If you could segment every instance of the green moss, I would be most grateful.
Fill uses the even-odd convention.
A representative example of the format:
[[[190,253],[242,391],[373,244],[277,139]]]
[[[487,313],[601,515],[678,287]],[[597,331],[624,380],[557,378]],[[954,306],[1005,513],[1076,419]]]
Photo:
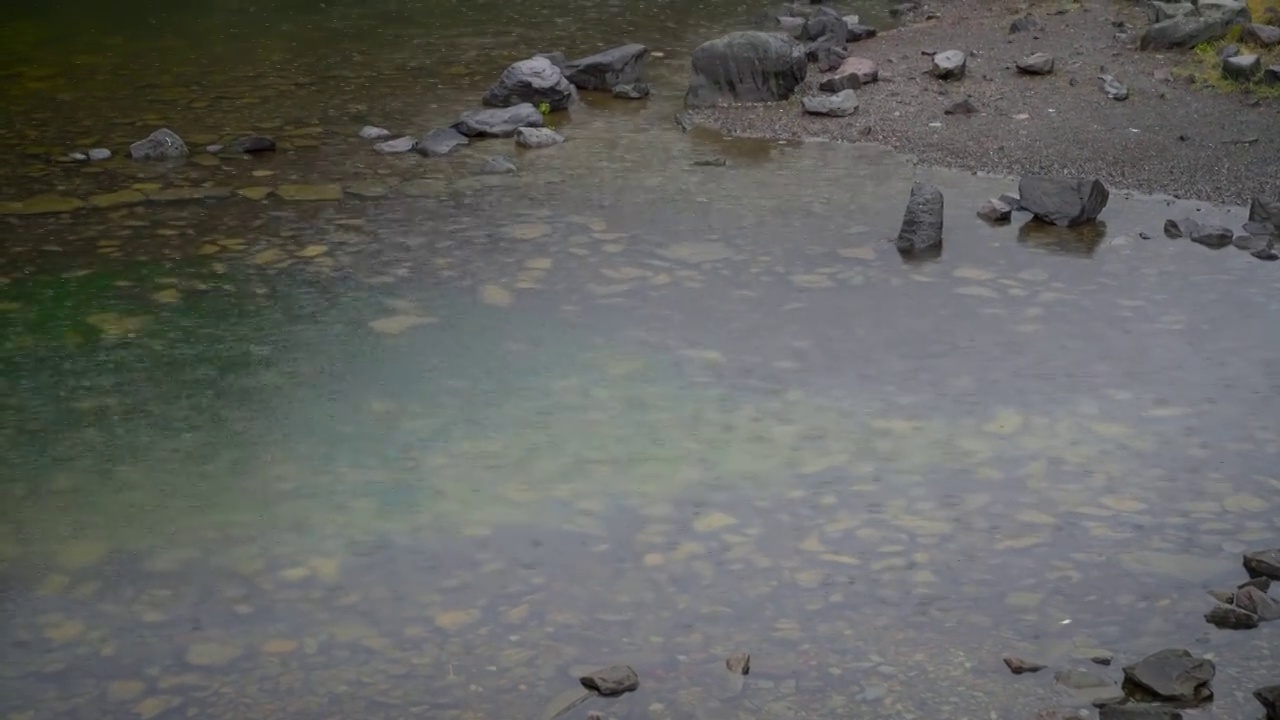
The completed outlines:
[[[1233,44],[1240,44],[1242,52],[1261,55],[1263,68],[1280,63],[1280,50],[1255,47],[1241,42],[1242,27],[1238,25],[1232,27],[1224,38],[1215,41],[1203,43],[1195,47],[1191,55],[1191,59],[1184,71],[1195,79],[1197,86],[1206,86],[1221,92],[1250,92],[1259,97],[1266,98],[1280,98],[1280,84],[1266,85],[1261,82],[1261,77],[1250,83],[1243,83],[1224,77],[1222,70],[1222,63],[1219,54],[1224,47]]]

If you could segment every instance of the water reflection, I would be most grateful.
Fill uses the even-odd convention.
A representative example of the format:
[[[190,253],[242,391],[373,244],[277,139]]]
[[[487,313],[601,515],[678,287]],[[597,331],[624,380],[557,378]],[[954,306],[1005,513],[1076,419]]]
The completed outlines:
[[[1100,220],[1096,222],[1076,227],[1065,228],[1042,222],[1033,218],[1020,225],[1018,229],[1018,242],[1034,249],[1085,258],[1092,257],[1108,236],[1106,223]]]

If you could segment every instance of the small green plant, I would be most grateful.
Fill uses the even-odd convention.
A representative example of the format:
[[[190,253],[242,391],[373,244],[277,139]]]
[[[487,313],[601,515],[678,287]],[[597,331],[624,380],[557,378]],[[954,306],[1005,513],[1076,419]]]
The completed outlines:
[[[538,110],[544,118],[544,126],[550,129],[554,129],[554,125],[547,121],[546,119],[552,111],[551,105],[547,102],[543,101],[536,106]]]

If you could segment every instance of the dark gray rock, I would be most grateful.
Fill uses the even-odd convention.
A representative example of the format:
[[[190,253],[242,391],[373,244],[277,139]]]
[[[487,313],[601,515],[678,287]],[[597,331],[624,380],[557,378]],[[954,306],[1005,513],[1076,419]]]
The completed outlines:
[[[633,43],[613,48],[585,57],[569,61],[565,66],[565,75],[572,84],[581,89],[595,91],[609,91],[616,85],[635,83],[644,81],[646,56],[650,52],[645,45]]]
[[[896,19],[901,18],[917,11],[920,6],[914,2],[905,2],[890,7],[888,10],[890,17]]]
[[[265,152],[274,152],[276,149],[276,142],[271,138],[259,135],[252,135],[231,141],[229,147],[232,151],[242,153],[251,154]]]
[[[1268,48],[1280,45],[1280,27],[1256,23],[1250,23],[1244,27],[1241,37],[1243,42],[1259,47]]]
[[[806,45],[806,59],[816,64],[820,72],[830,72],[836,70],[848,57],[848,48],[841,35],[830,34]]]
[[[958,50],[949,50],[934,54],[932,60],[931,73],[936,77],[943,80],[958,80],[964,77],[967,64],[967,54]]]
[[[1265,261],[1273,261],[1280,260],[1280,253],[1277,253],[1273,245],[1266,248],[1252,252],[1251,254],[1254,258]]]
[[[534,128],[526,127],[517,129],[514,135],[516,144],[521,147],[529,149],[537,149],[549,147],[563,143],[565,139],[562,135],[548,128]]]
[[[871,26],[863,24],[849,24],[846,37],[846,41],[851,43],[866,40],[877,36],[877,29]]]
[[[639,677],[631,667],[622,665],[615,665],[588,673],[579,678],[582,685],[586,688],[594,691],[603,696],[615,696],[636,690],[639,686]]]
[[[1241,226],[1246,234],[1254,235],[1264,237],[1269,237],[1277,234],[1277,228],[1272,224],[1268,222],[1254,221],[1248,221]]]
[[[1272,226],[1280,228],[1280,198],[1268,199],[1257,197],[1252,197],[1250,204],[1248,220],[1252,222],[1270,223]],[[1274,550],[1278,555],[1275,564],[1280,569],[1280,549]],[[1280,579],[1280,577],[1273,577],[1273,579]]]
[[[1261,619],[1257,615],[1233,606],[1223,605],[1218,605],[1204,614],[1204,619],[1210,624],[1221,629],[1238,630],[1249,630],[1257,627]]]
[[[1002,659],[1004,663],[1011,673],[1017,675],[1037,672],[1046,669],[1046,665],[1034,662],[1028,661],[1019,657],[1010,656]],[[981,210],[979,214],[981,217]]]
[[[538,58],[543,58],[549,61],[553,65],[562,71],[562,74],[567,62],[567,57],[563,52],[555,51],[550,52],[542,52],[536,53],[531,57]]]
[[[648,84],[637,82],[636,83],[622,84],[617,85],[612,88],[612,94],[615,98],[636,100],[648,98],[652,92]]]
[[[902,255],[928,255],[941,251],[943,236],[944,199],[940,189],[928,183],[916,181],[912,187],[900,230],[895,240],[895,246]]]
[[[495,84],[488,89],[482,100],[484,105],[499,108],[508,108],[526,103],[535,106],[545,103],[554,111],[567,109],[576,101],[577,95],[574,87],[557,66],[545,57],[534,57],[513,63],[504,70]]]
[[[805,96],[801,100],[804,111],[809,114],[837,117],[846,117],[855,113],[858,108],[858,101],[854,90],[847,89],[830,96],[816,95]]]
[[[878,79],[879,73],[878,65],[870,59],[855,57],[851,57],[844,60],[831,77],[822,80],[818,88],[825,92],[839,92],[845,90],[855,90]]]
[[[1094,221],[1105,207],[1109,199],[1109,192],[1103,183],[1097,179],[1036,176],[1022,177],[1019,183],[1020,208],[1030,212],[1042,221],[1062,227],[1073,227]]]
[[[370,125],[366,125],[359,130],[359,136],[364,139],[375,140],[389,138],[392,134],[388,129]]]
[[[1222,62],[1222,73],[1225,78],[1240,82],[1248,82],[1261,73],[1262,68],[1260,55],[1252,54],[1244,54],[1226,58]]]
[[[513,174],[517,172],[517,167],[511,159],[505,156],[493,156],[485,160],[479,169],[479,173],[488,175],[505,174]]]
[[[1266,85],[1275,85],[1280,84],[1280,64],[1276,65],[1272,65],[1263,71],[1261,82]]]
[[[1012,21],[1009,28],[1009,34],[1037,32],[1043,30],[1043,24],[1038,17],[1032,14],[1027,14]]]
[[[497,108],[464,112],[457,122],[450,127],[468,137],[511,137],[518,127],[542,127],[544,123],[543,116],[533,104],[524,103],[506,108]]]
[[[848,34],[848,25],[844,18],[837,15],[818,14],[810,18],[804,26],[800,39],[807,41],[812,41],[829,35],[837,37],[840,42],[845,42]]]
[[[979,114],[979,109],[969,98],[965,98],[950,105],[944,109],[944,115],[954,115],[969,116]]]
[[[397,154],[406,153],[414,150],[417,146],[417,140],[411,136],[406,136],[378,143],[374,145],[374,149],[379,152],[385,154]]]
[[[1280,720],[1280,684],[1266,686],[1253,691],[1252,696],[1263,706],[1265,713],[1265,720]]]
[[[189,155],[189,150],[181,138],[176,133],[164,127],[152,133],[146,138],[130,145],[130,157],[135,160],[164,160],[185,157]]]
[[[1125,695],[1118,686],[1107,677],[1090,671],[1077,669],[1064,669],[1055,673],[1055,681],[1075,703],[1088,704],[1100,707],[1121,702],[1125,699]]]
[[[1235,592],[1234,605],[1238,608],[1257,615],[1261,621],[1270,621],[1280,619],[1280,601],[1272,597],[1255,587],[1244,587]]]
[[[1225,37],[1231,25],[1231,19],[1215,14],[1208,17],[1196,15],[1183,15],[1158,22],[1147,27],[1140,38],[1139,49],[1156,51],[1178,49],[1189,49],[1201,44],[1218,40]]]
[[[1197,12],[1203,17],[1224,19],[1231,25],[1244,25],[1252,22],[1251,13],[1246,3],[1235,0],[1197,0]]]
[[[1253,252],[1266,249],[1272,245],[1272,241],[1268,236],[1260,235],[1241,234],[1232,238],[1231,245],[1237,249],[1248,252]]]
[[[1006,193],[1001,195],[996,199],[1000,202],[1010,207],[1013,211],[1017,211],[1021,209],[1021,202],[1019,197],[1012,194]]]
[[[780,30],[793,38],[801,39],[807,22],[804,18],[791,16],[778,16],[777,23]]]
[[[1118,80],[1114,76],[1107,74],[1098,75],[1098,78],[1103,81],[1103,90],[1107,97],[1113,100],[1122,101],[1127,100],[1129,93],[1127,86]]]
[[[438,128],[427,133],[418,143],[416,148],[419,153],[431,157],[439,157],[447,155],[460,146],[469,144],[470,140],[464,135],[452,128]]]
[[[1127,693],[1132,685],[1131,697],[1140,701],[1149,695],[1157,700],[1181,702],[1203,702],[1213,699],[1211,684],[1216,672],[1216,667],[1212,660],[1195,657],[1186,649],[1170,648],[1151,654],[1136,663],[1123,667]]]
[[[1248,552],[1244,555],[1243,562],[1244,568],[1251,578],[1264,577],[1274,580],[1280,580],[1280,548]],[[1251,206],[1250,219],[1255,221],[1255,215]],[[1253,202],[1257,204],[1258,200]]]
[[[692,65],[694,75],[685,97],[686,106],[707,107],[726,102],[774,102],[788,99],[805,79],[808,67],[803,46],[793,39],[771,33],[746,31],[731,33],[702,44],[693,52]]]
[[[1051,74],[1054,69],[1054,57],[1044,52],[1038,52],[1017,61],[1016,66],[1017,71],[1025,74],[1040,75],[1044,75]]]
[[[112,153],[109,149],[103,148],[95,148],[87,151],[87,158],[91,161],[100,161],[109,159],[112,157]]]
[[[1262,577],[1255,577],[1240,583],[1237,587],[1237,589],[1241,589],[1245,587],[1253,587],[1258,589],[1265,593],[1271,589],[1272,581],[1270,578]]]
[[[1163,229],[1165,236],[1171,239],[1179,239],[1184,237],[1188,237],[1199,228],[1199,223],[1191,218],[1183,218],[1179,219],[1167,219],[1164,224]]]
[[[1151,0],[1147,5],[1148,22],[1152,24],[1162,22],[1169,19],[1189,15],[1193,15],[1197,12],[1195,5],[1187,2],[1161,2],[1157,0]]]
[[[1181,712],[1173,708],[1161,705],[1141,703],[1124,703],[1107,705],[1099,709],[1099,720],[1182,720],[1183,716]]]
[[[978,217],[989,222],[1006,222],[1010,220],[1012,215],[1012,208],[1006,204],[997,199],[989,199],[980,206],[977,212]],[[1020,671],[1010,668],[1016,674]],[[1005,661],[1007,665],[1009,661],[1007,657]]]
[[[1189,239],[1193,242],[1214,249],[1220,249],[1231,245],[1234,232],[1229,228],[1218,225],[1201,223],[1190,232]]]

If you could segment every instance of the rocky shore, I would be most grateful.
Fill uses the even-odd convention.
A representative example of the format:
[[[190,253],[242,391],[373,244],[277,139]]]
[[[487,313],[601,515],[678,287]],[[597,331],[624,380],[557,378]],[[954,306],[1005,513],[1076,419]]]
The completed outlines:
[[[1224,90],[1216,74],[1218,46],[1201,43],[1199,48],[1138,49],[1154,18],[1151,6],[1111,1],[1024,5],[973,0],[941,0],[923,7],[905,7],[906,26],[871,36],[849,37],[848,59],[811,52],[808,74],[785,102],[705,106],[688,111],[690,120],[738,136],[880,142],[934,165],[1009,175],[1060,175],[1101,178],[1110,186],[1201,200],[1242,203],[1252,196],[1280,194],[1280,176],[1274,169],[1280,150],[1280,84],[1267,84],[1266,70],[1276,49],[1263,50],[1255,83]],[[842,89],[833,79],[841,72],[822,71],[855,60],[875,69],[874,81],[849,83],[857,98],[845,94],[830,113],[816,114],[804,99]],[[939,70],[934,60],[950,49],[964,53],[966,67],[961,75]],[[815,46],[802,25],[778,24]],[[1238,31],[1217,42],[1224,46]]]

